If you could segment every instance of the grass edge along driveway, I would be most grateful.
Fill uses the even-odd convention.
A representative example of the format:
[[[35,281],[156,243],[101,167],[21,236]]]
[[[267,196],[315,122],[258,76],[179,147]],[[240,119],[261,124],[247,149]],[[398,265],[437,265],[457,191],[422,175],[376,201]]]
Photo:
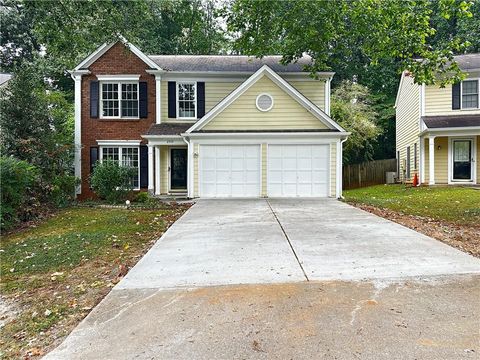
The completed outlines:
[[[189,205],[166,205],[156,209],[126,209],[75,207],[64,209],[51,218],[29,229],[10,233],[1,238],[0,252],[1,260],[1,302],[5,311],[0,337],[0,358],[35,358],[43,355],[59,343],[90,311],[143,255],[171,224],[175,221],[188,209]]]
[[[459,249],[480,258],[480,190],[469,187],[439,186],[429,187],[425,186],[415,187],[400,185],[379,185],[363,188],[343,191],[346,202],[396,222],[444,242]]]

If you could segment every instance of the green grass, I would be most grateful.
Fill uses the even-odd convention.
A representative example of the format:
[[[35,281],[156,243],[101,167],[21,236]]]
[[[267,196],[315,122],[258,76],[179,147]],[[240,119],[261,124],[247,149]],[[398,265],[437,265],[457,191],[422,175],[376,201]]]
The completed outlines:
[[[0,288],[2,294],[10,304],[14,304],[18,314],[14,321],[7,323],[2,329],[0,337],[0,358],[20,358],[29,357],[29,350],[34,349],[33,353],[44,352],[57,338],[65,335],[103,298],[118,279],[119,270],[122,265],[128,268],[134,265],[141,256],[164,231],[174,221],[186,210],[187,206],[172,206],[166,205],[157,209],[122,209],[75,207],[64,210],[35,227],[11,233],[1,238],[0,251],[1,262],[0,267],[1,273]]]
[[[464,187],[407,187],[404,185],[381,185],[364,188],[351,190],[346,190],[343,192],[346,202],[369,205],[381,208],[385,208],[406,214],[427,217],[437,220],[441,220],[458,224],[464,224],[471,225],[480,224],[480,190]]]

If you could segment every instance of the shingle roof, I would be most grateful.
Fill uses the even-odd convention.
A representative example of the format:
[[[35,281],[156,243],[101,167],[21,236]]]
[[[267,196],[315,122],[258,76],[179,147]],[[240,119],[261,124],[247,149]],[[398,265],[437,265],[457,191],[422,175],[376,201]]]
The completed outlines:
[[[192,125],[191,123],[182,124],[174,123],[162,123],[160,124],[153,124],[150,128],[147,133],[147,135],[179,135],[189,129]]]
[[[463,127],[471,127],[480,126],[480,115],[452,115],[448,116],[426,116],[422,118],[427,128],[431,129],[440,128]]]
[[[460,69],[465,70],[480,69],[480,53],[473,53],[475,54],[470,54],[460,55],[454,56],[455,61],[457,62],[460,68]]]
[[[291,63],[285,66],[279,63],[282,57],[276,55],[259,58],[249,56],[233,55],[148,55],[154,62],[163,69],[168,71],[189,72],[215,72],[219,71],[234,72],[244,72],[253,73],[266,64],[276,72],[300,72],[304,71],[304,66],[310,64],[312,60],[308,55],[301,58],[295,63]]]

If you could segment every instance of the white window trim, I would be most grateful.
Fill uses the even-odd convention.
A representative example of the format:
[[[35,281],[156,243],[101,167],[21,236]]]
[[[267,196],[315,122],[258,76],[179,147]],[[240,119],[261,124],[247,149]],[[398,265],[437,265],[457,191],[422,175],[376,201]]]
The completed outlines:
[[[139,119],[140,112],[139,103],[140,94],[139,91],[139,81],[133,80],[120,80],[122,81],[114,80],[104,80],[99,82],[99,99],[100,103],[99,105],[100,115],[100,119],[120,119],[135,120]],[[137,102],[138,116],[134,117],[121,116],[122,89],[122,84],[137,84]],[[119,112],[119,116],[103,116],[103,84],[118,84],[118,94]]]
[[[124,166],[122,164],[122,148],[136,148],[138,153],[138,187],[133,188],[133,190],[140,190],[140,166],[141,168],[140,159],[140,147],[137,145],[132,145],[131,143],[123,144],[119,142],[115,143],[116,144],[111,144],[99,141],[99,152],[99,159],[100,163],[103,163],[103,149],[106,148],[118,148],[119,164],[120,166]],[[100,143],[104,143],[101,146]]]
[[[256,106],[259,111],[263,112],[267,112],[271,110],[273,108],[274,104],[274,99],[272,95],[268,93],[260,93],[256,98]],[[265,109],[260,108],[259,103],[258,105],[259,98],[262,96],[268,96],[271,100],[271,104],[269,108]]]
[[[463,80],[460,84],[460,110],[469,111],[473,110],[474,111],[479,110],[480,108],[480,78],[470,78]],[[463,83],[470,81],[477,81],[477,107],[468,108],[464,108],[463,105]]]
[[[176,119],[181,120],[197,120],[198,109],[197,102],[198,104],[197,91],[197,82],[195,81],[177,81],[176,84]],[[194,93],[195,101],[194,99],[195,105],[195,116],[193,117],[180,117],[179,114],[179,84],[190,84],[194,85]]]

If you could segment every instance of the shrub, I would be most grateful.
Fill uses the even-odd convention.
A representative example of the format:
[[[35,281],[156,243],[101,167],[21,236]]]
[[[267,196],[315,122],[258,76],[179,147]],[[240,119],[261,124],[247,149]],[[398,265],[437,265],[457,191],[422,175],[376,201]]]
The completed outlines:
[[[94,191],[101,199],[105,199],[110,203],[116,203],[125,201],[132,191],[133,188],[132,183],[132,178],[137,174],[137,169],[121,166],[117,162],[111,161],[105,161],[102,163],[97,163],[90,178],[90,183]]]
[[[75,189],[80,183],[79,179],[72,175],[63,174],[55,176],[51,179],[50,189],[50,202],[58,207],[64,207],[72,203],[75,199]]]
[[[149,197],[149,196],[148,192],[140,192],[135,196],[134,201],[140,203],[146,203],[148,201]]]
[[[33,195],[38,175],[37,169],[32,165],[24,161],[11,157],[1,156],[0,161],[1,200],[0,212],[1,230],[7,230],[19,220],[25,221],[31,219],[35,212],[36,200]]]

